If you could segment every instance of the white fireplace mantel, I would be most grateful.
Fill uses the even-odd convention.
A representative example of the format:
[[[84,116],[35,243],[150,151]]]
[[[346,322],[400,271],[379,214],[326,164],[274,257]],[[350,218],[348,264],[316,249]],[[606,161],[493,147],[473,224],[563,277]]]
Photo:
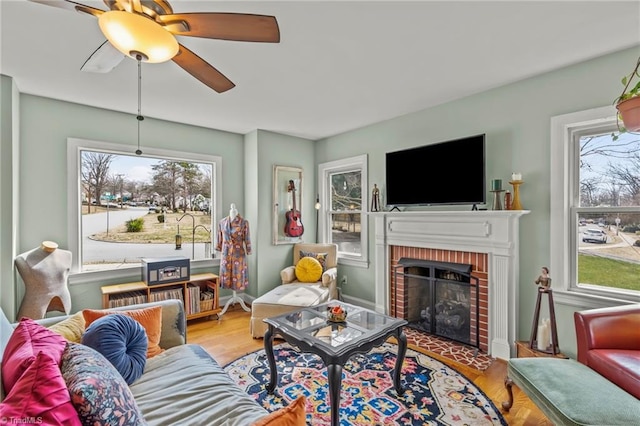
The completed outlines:
[[[470,252],[487,253],[489,257],[488,289],[489,299],[488,305],[489,317],[489,355],[497,358],[508,359],[514,355],[515,347],[516,331],[518,327],[516,311],[518,299],[519,257],[519,220],[521,216],[530,212],[521,210],[506,210],[502,211],[426,211],[373,213],[375,220],[375,305],[378,312],[389,313],[390,271],[389,246],[393,245]]]

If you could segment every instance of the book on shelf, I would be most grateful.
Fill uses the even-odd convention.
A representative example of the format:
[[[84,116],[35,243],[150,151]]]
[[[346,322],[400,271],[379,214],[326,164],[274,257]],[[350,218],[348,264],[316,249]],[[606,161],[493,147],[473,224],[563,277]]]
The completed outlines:
[[[197,284],[189,283],[187,287],[189,305],[188,308],[188,313],[193,314],[200,312],[200,288]]]
[[[146,303],[148,301],[146,291],[132,291],[130,292],[126,292],[111,296],[109,300],[109,308],[124,307],[130,305]]]
[[[184,297],[183,293],[182,288],[170,288],[168,289],[164,289],[154,290],[150,292],[150,301],[154,302],[158,301],[162,301],[172,299],[176,299],[184,302]]]

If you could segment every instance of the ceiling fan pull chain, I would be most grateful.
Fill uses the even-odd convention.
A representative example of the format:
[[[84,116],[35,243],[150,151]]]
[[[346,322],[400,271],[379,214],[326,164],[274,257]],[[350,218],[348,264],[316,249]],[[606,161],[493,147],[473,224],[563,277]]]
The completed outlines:
[[[141,86],[142,82],[141,67],[141,58],[139,54],[136,59],[137,59],[138,71],[138,104],[137,127],[137,133],[138,146],[135,152],[138,156],[142,154],[140,147],[140,123],[144,118],[141,113]]]

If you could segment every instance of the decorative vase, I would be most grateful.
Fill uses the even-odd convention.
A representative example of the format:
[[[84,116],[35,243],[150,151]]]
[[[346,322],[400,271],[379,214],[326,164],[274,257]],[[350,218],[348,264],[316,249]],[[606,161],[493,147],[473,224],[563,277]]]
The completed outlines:
[[[640,96],[636,96],[628,99],[617,104],[616,108],[617,108],[624,125],[625,129],[630,132],[636,132],[640,131]]]
[[[490,191],[494,194],[494,197],[492,206],[492,210],[502,210],[501,199],[501,193],[505,191],[503,190],[494,190]]]
[[[511,206],[511,210],[523,210],[520,199],[520,193],[519,189],[520,185],[524,182],[522,180],[518,180],[516,181],[512,181],[508,182],[513,186],[513,196]]]

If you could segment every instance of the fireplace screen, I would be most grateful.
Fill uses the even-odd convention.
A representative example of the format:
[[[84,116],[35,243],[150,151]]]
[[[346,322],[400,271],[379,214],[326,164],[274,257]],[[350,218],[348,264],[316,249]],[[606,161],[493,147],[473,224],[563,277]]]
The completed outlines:
[[[479,348],[479,308],[478,279],[471,276],[472,265],[402,258],[394,268],[394,277],[396,288],[403,290],[396,292],[396,305],[401,305],[403,309],[397,310],[396,315],[406,319],[411,327],[436,335],[474,346]]]

